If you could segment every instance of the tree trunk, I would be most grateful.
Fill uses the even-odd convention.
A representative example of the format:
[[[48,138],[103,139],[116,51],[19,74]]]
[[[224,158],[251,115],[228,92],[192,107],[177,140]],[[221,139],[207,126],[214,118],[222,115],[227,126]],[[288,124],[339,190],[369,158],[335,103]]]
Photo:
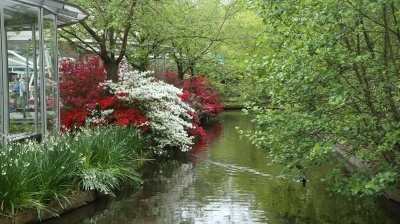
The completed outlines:
[[[184,75],[183,66],[181,64],[177,64],[178,72],[178,78],[179,80],[183,80],[184,79]]]
[[[172,55],[176,64],[178,72],[178,78],[179,80],[183,80],[184,76],[184,66],[181,60],[182,56],[180,54],[179,56],[175,53],[172,54]],[[174,44],[173,45],[174,47]]]
[[[113,60],[113,61],[106,63],[104,63],[105,69],[106,67],[107,76],[107,80],[112,80],[113,82],[117,82],[119,80],[118,73],[118,67],[119,63],[117,61]]]
[[[188,70],[189,68],[190,77],[194,77],[195,75],[195,65],[194,64],[196,63],[191,62],[190,61],[189,66]]]

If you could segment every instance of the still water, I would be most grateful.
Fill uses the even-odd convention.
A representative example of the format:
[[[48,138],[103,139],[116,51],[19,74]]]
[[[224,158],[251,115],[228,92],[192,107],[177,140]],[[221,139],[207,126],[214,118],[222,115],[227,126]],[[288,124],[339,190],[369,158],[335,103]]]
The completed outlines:
[[[109,198],[105,197],[80,209],[48,223],[79,223],[83,224],[94,223],[158,223],[162,224],[205,223],[313,223],[400,223],[399,209],[396,204],[383,200],[379,200],[373,203],[365,203],[336,196],[330,196],[327,187],[327,183],[320,180],[331,167],[316,167],[308,171],[307,177],[311,181],[305,186],[291,178],[280,178],[279,174],[281,170],[280,166],[270,165],[267,153],[254,147],[245,139],[240,139],[234,127],[239,126],[243,129],[252,129],[253,125],[248,118],[237,111],[228,111],[223,113],[219,121],[211,122],[207,129],[207,142],[195,145],[192,151],[186,155],[147,165],[143,175],[144,183],[141,189],[123,189],[116,198]]]

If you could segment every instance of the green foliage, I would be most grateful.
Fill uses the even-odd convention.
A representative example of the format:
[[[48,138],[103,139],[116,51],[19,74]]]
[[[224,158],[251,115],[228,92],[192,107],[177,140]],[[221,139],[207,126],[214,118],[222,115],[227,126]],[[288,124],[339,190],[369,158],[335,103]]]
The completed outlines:
[[[162,32],[157,34],[163,38],[163,43],[171,49],[168,52],[171,62],[175,63],[175,67],[171,69],[177,71],[181,80],[185,74],[193,76],[201,71],[208,70],[202,74],[207,74],[220,65],[215,58],[216,48],[229,38],[226,23],[232,19],[241,9],[242,5],[242,1],[232,1],[227,5],[215,0],[208,0],[206,1],[187,1],[183,2],[179,1],[154,2],[154,9],[153,13],[160,19],[154,25],[158,29],[163,28]]]
[[[137,184],[141,182],[139,174],[135,171],[134,167],[138,164],[141,150],[144,145],[144,140],[141,136],[140,131],[131,127],[118,127],[113,128],[105,127],[101,127],[94,133],[88,129],[82,131],[76,134],[75,139],[79,139],[79,141],[71,139],[69,143],[72,147],[77,149],[77,153],[81,155],[81,160],[79,177],[80,185],[85,190],[96,190],[102,193],[113,195],[113,191],[121,186],[121,184]]]
[[[34,128],[34,124],[28,121],[29,122],[18,122],[18,123],[13,120],[10,120],[10,132],[13,133],[18,133],[31,132]]]
[[[138,1],[110,0],[106,0],[101,2],[92,0],[71,0],[70,2],[78,5],[88,12],[90,16],[85,20],[79,22],[79,24],[61,28],[59,34],[62,40],[66,41],[80,51],[93,54],[100,56],[107,71],[107,79],[118,81],[118,66],[124,57],[128,46],[129,32],[133,25],[134,14]]]
[[[226,38],[223,43],[218,45],[215,52],[223,58],[223,63],[220,63],[207,73],[208,72],[203,72],[203,74],[207,74],[213,79],[215,83],[219,83],[219,90],[225,101],[225,105],[243,105],[247,99],[257,100],[262,102],[266,100],[259,92],[260,88],[265,88],[261,85],[257,85],[258,80],[246,75],[247,71],[246,67],[251,60],[253,56],[260,52],[266,53],[269,50],[259,43],[259,39],[264,30],[261,17],[251,10],[245,8],[241,11],[236,13],[233,18],[226,22],[226,26],[224,30]]]
[[[36,144],[32,142],[26,142],[24,143],[12,143],[5,149],[1,149],[0,154],[0,160],[1,168],[0,181],[1,187],[0,191],[1,215],[13,215],[21,210],[35,208],[39,210],[44,209],[48,199],[53,198],[58,198],[72,188],[75,182],[73,176],[77,170],[76,165],[76,156],[61,146],[52,149],[45,144]]]
[[[254,99],[256,93],[253,88],[257,80],[245,76],[245,61],[250,59],[257,52],[261,52],[265,50],[261,45],[257,45],[258,33],[262,32],[261,19],[258,15],[247,8],[248,3],[241,0],[223,2],[214,0],[200,1],[133,1],[110,0],[104,1],[99,5],[98,1],[90,0],[75,0],[73,1],[89,12],[90,16],[84,21],[79,24],[63,28],[59,32],[61,41],[66,41],[77,48],[83,54],[90,52],[99,55],[102,59],[107,70],[107,78],[117,80],[116,70],[122,56],[124,56],[132,67],[140,71],[154,69],[156,74],[170,70],[178,71],[180,78],[186,75],[193,76],[197,74],[202,74],[212,79],[214,83],[218,83],[219,91],[228,103],[233,100],[232,104],[242,104],[241,95],[245,94]]]
[[[47,206],[51,200],[67,199],[74,191],[85,190],[96,190],[102,193],[113,195],[113,191],[123,183],[135,185],[141,183],[140,176],[136,171],[136,166],[140,161],[143,139],[140,135],[140,131],[132,128],[117,127],[113,128],[93,130],[86,129],[79,133],[64,135],[58,139],[51,137],[46,138],[42,143],[28,141],[21,143],[10,143],[7,148],[1,148],[0,153],[0,215],[11,217],[20,212],[31,209],[52,211]]]
[[[400,59],[399,2],[393,1],[254,1],[254,7],[264,19],[265,29],[264,39],[259,43],[269,49],[266,53],[259,53],[251,60],[248,68],[252,76],[259,84],[258,91],[269,104],[269,109],[258,107],[259,102],[250,104],[248,113],[252,115],[259,128],[256,132],[247,133],[254,144],[270,150],[275,160],[290,169],[308,164],[317,164],[335,159],[335,147],[340,145],[346,147],[350,158],[363,161],[365,165],[352,174],[344,177],[342,172],[337,172],[331,178],[336,181],[335,188],[336,192],[351,195],[366,196],[379,194],[381,190],[393,188],[398,184],[400,157],[399,115]]]

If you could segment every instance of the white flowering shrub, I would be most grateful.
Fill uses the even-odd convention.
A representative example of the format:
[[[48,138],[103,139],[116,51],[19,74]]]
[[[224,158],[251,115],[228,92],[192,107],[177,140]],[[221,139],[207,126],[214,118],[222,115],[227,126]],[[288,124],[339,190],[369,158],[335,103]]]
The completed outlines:
[[[152,77],[148,77],[149,72],[143,72],[131,71],[123,74],[120,81],[115,83],[107,81],[100,85],[107,91],[116,96],[126,104],[135,104],[149,120],[146,123],[152,142],[156,143],[152,147],[156,153],[162,153],[164,149],[169,146],[174,147],[178,147],[183,151],[187,151],[192,143],[193,137],[188,135],[187,130],[194,128],[191,121],[194,110],[179,97],[183,91],[171,85],[158,80]]]

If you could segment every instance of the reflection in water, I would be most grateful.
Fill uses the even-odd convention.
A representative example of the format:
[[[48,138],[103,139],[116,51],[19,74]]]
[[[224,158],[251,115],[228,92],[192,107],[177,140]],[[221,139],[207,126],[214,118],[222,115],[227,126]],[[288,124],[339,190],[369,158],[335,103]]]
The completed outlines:
[[[270,161],[266,152],[255,148],[245,140],[239,138],[234,126],[240,126],[244,129],[253,128],[249,119],[238,112],[224,112],[220,122],[215,123],[207,129],[209,138],[204,144],[194,146],[194,150],[187,155],[187,159],[173,159],[164,162],[149,164],[148,168],[144,175],[145,182],[140,190],[134,189],[124,189],[116,199],[94,203],[106,204],[106,209],[99,209],[94,216],[91,211],[88,217],[80,221],[66,221],[62,218],[57,219],[57,223],[173,223],[317,223],[396,223],[396,219],[377,203],[366,205],[337,196],[330,196],[326,190],[327,183],[319,181],[331,167],[327,166],[311,168],[306,175],[311,180],[304,189],[300,182],[278,178],[281,168],[276,166],[268,165]]]
[[[238,172],[248,172],[256,175],[260,175],[264,177],[268,177],[272,178],[273,176],[270,174],[262,173],[250,168],[237,166],[232,164],[219,163],[219,162],[208,161],[208,163],[210,163],[217,166],[220,166],[226,169],[226,171],[231,172],[234,174]]]
[[[223,125],[221,121],[217,120],[210,124],[206,124],[204,128],[205,128],[206,132],[206,138],[204,141],[198,142],[192,146],[192,150],[190,152],[188,156],[188,162],[195,164],[200,157],[201,159],[201,153],[208,148],[209,148],[211,143],[213,143],[216,139],[220,137],[223,131]]]

